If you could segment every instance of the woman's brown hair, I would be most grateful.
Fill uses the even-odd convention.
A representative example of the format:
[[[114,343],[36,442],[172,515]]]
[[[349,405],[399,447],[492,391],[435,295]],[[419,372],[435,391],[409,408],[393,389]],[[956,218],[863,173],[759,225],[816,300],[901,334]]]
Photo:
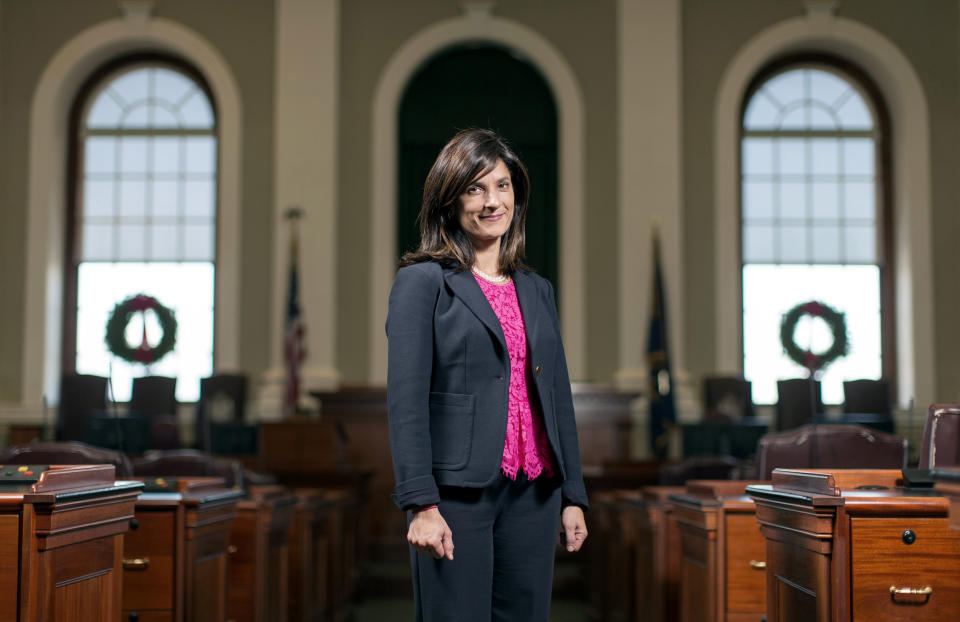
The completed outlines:
[[[503,161],[510,173],[514,194],[514,210],[512,222],[501,239],[499,255],[499,271],[511,274],[520,269],[530,270],[523,262],[525,249],[525,218],[529,197],[530,183],[526,168],[505,141],[493,131],[473,128],[460,131],[443,148],[427,175],[418,222],[420,233],[420,244],[417,250],[404,254],[400,260],[400,267],[431,260],[453,265],[463,270],[471,269],[475,258],[473,246],[458,222],[459,198],[471,184],[494,168],[498,160]]]

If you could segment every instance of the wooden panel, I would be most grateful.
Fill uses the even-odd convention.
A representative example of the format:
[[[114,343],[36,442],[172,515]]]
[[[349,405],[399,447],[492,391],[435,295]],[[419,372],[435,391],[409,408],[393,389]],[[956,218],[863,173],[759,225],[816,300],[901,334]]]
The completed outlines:
[[[135,620],[138,622],[173,622],[174,618],[172,611],[129,610],[124,609],[121,618],[121,622],[131,622]],[[213,618],[207,618],[210,620],[216,620]]]
[[[187,619],[198,622],[209,620],[225,620],[228,614],[227,587],[229,568],[229,558],[226,554],[222,554],[197,561],[193,567],[193,584],[187,604]]]
[[[767,622],[825,622],[829,620],[830,601],[829,588],[829,556],[815,552],[808,547],[768,538],[766,551],[767,573]]]
[[[5,595],[0,600],[0,622],[14,622],[17,618],[17,600],[16,596],[18,589],[19,543],[20,518],[18,514],[1,514],[0,519],[0,595]]]
[[[100,574],[84,579],[57,586],[54,590],[52,615],[46,619],[62,622],[102,622],[110,619],[116,614],[111,611],[111,604],[114,598],[113,593],[113,581],[110,570],[105,574]]]
[[[682,555],[680,577],[680,618],[682,622],[712,622],[714,618],[713,612],[715,600],[714,577],[715,567],[715,543],[696,530],[681,525]]]
[[[173,609],[174,605],[175,522],[176,513],[175,508],[167,511],[138,511],[136,517],[139,522],[139,529],[129,531],[125,538],[124,551],[124,560],[142,560],[147,563],[146,567],[139,568],[129,563],[125,565],[123,572],[124,579],[123,608],[130,610],[164,610]]]
[[[851,562],[853,569],[852,594],[853,620],[873,622],[888,619],[902,621],[939,620],[955,619],[960,611],[960,557],[956,554],[960,547],[960,536],[950,530],[946,518],[852,518],[851,523]],[[928,596],[903,595],[894,597],[890,593],[890,586],[920,589],[928,587],[934,591]],[[913,544],[905,544],[901,534],[909,528],[917,535]]]
[[[766,562],[766,542],[760,531],[754,514],[726,514],[726,612],[761,613],[765,611],[766,577],[765,570],[752,568],[750,562]]]

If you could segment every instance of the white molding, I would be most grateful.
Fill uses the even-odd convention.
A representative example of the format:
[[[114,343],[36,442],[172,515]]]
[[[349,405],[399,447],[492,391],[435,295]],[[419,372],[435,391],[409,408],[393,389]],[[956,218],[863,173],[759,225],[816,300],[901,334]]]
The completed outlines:
[[[79,88],[95,69],[112,58],[146,48],[171,52],[189,60],[205,77],[213,93],[218,112],[220,160],[219,165],[218,248],[215,323],[215,365],[219,368],[239,368],[239,322],[241,198],[242,109],[239,90],[227,63],[212,44],[196,32],[170,20],[159,18],[141,22],[118,18],[85,29],[61,47],[46,66],[34,92],[30,110],[27,215],[27,265],[24,301],[24,312],[22,404],[37,405],[45,394],[54,402],[59,386],[63,283],[63,247],[69,110]]]
[[[299,223],[300,283],[301,306],[306,329],[307,359],[302,377],[304,390],[333,389],[340,383],[336,368],[336,277],[337,115],[339,12],[339,0],[278,0],[275,5],[276,25],[276,52],[274,194],[274,273],[271,333],[271,366],[264,376],[264,393],[260,401],[262,414],[279,411],[279,404],[272,404],[273,398],[282,396],[283,345],[290,248],[289,227],[283,217],[292,204],[302,208],[303,216]],[[278,390],[274,385],[277,378],[282,382]]]
[[[806,17],[793,18],[776,24],[757,34],[738,51],[721,79],[716,98],[714,172],[715,196],[716,372],[725,373],[741,371],[740,349],[740,259],[738,255],[739,222],[737,166],[740,104],[748,83],[762,66],[776,56],[796,50],[816,49],[842,56],[862,67],[877,82],[892,116],[893,171],[893,214],[896,292],[898,395],[904,405],[912,399],[919,404],[930,404],[935,398],[934,340],[930,186],[931,182],[929,116],[923,85],[910,62],[899,48],[877,31],[855,21],[818,12]]]
[[[644,390],[647,386],[645,348],[648,325],[652,272],[651,245],[653,226],[659,227],[666,294],[670,350],[674,371],[682,375],[685,363],[683,237],[681,148],[682,144],[681,45],[680,0],[618,1],[619,108],[619,368],[615,377],[615,384],[624,389]]]
[[[583,97],[574,73],[565,59],[542,35],[521,24],[495,16],[474,13],[433,24],[418,33],[401,46],[383,69],[374,94],[372,114],[371,153],[372,164],[370,224],[371,228],[370,351],[370,382],[381,384],[386,382],[387,346],[384,330],[389,290],[395,273],[397,112],[404,88],[415,71],[431,56],[455,44],[472,41],[494,43],[519,52],[542,72],[556,100],[559,124],[559,257],[561,321],[571,377],[582,378],[585,372],[585,293],[583,272],[585,261],[583,231],[585,185],[584,152],[585,131]]]

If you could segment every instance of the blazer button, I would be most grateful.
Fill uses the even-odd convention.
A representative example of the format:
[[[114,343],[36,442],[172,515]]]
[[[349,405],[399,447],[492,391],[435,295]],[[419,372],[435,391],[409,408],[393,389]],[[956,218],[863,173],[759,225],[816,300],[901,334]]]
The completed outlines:
[[[541,366],[537,365],[535,368],[534,373],[535,371],[535,375],[539,375],[539,374],[541,370]]]

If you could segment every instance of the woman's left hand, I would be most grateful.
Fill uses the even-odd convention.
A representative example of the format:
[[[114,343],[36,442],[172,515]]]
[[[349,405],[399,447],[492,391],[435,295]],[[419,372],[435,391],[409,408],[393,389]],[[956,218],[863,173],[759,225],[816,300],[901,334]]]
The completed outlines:
[[[571,505],[564,508],[561,515],[561,540],[568,552],[574,552],[579,551],[588,534],[582,509],[578,506]]]

